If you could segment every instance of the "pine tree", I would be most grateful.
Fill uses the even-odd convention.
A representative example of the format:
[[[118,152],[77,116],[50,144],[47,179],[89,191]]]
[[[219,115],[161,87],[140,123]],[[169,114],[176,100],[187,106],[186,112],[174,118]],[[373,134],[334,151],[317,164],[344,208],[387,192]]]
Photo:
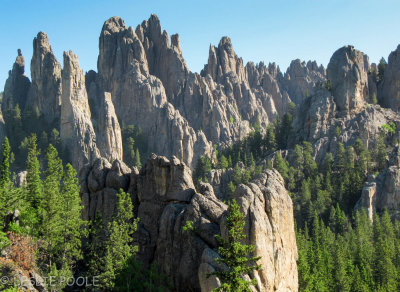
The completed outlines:
[[[29,137],[27,165],[27,178],[26,176],[27,184],[27,201],[31,203],[32,207],[37,209],[41,200],[41,194],[42,186],[40,176],[40,166],[38,158],[40,152],[37,148],[37,142],[36,144],[37,139],[35,133]]]
[[[238,166],[240,165],[236,164],[232,177],[232,180],[235,186],[238,186],[241,182],[242,184],[242,169]]]
[[[89,232],[88,236],[89,242],[87,248],[86,261],[87,276],[91,277],[89,278],[98,277],[104,271],[105,263],[105,259],[107,248],[107,238],[105,225],[102,218],[101,214],[97,211],[95,218],[89,222]]]
[[[286,181],[287,181],[289,177],[288,172],[289,172],[289,168],[288,164],[282,157],[279,151],[275,157],[275,158],[273,166],[282,176],[285,180]]]
[[[0,188],[5,188],[3,187],[10,183],[10,159],[11,149],[8,138],[6,136],[2,144],[2,161],[0,167]]]
[[[375,158],[377,165],[377,167],[379,171],[383,171],[384,170],[386,166],[386,162],[387,154],[386,147],[383,135],[380,135],[376,143],[375,148]]]
[[[41,203],[41,220],[44,224],[41,225],[41,233],[46,244],[46,249],[49,261],[49,269],[51,272],[54,258],[59,252],[58,248],[62,241],[61,216],[61,210],[62,204],[60,190],[61,192],[61,180],[63,173],[62,161],[58,156],[57,150],[50,144],[50,145],[46,151],[46,157],[47,167],[44,173],[45,178],[43,184],[43,197]]]
[[[226,220],[227,233],[227,238],[217,235],[216,237],[220,245],[218,251],[221,257],[214,260],[218,263],[224,264],[227,266],[227,270],[222,270],[211,273],[217,276],[222,282],[221,286],[215,289],[214,291],[230,291],[234,292],[247,291],[251,291],[250,286],[256,286],[256,280],[254,279],[250,281],[244,280],[243,276],[251,274],[256,270],[260,270],[261,266],[256,264],[260,257],[249,257],[249,254],[253,253],[256,246],[243,244],[241,241],[245,239],[244,230],[245,223],[244,216],[241,212],[236,200],[232,200],[229,204],[228,213]]]
[[[312,151],[313,153],[312,144],[310,143],[305,141],[304,143],[303,141],[303,145],[304,165],[304,173],[306,178],[311,177],[313,178],[314,177],[318,174],[317,173],[318,168],[316,163],[312,157]]]
[[[265,145],[267,151],[270,152],[274,152],[277,148],[276,138],[275,134],[274,127],[270,125],[270,126],[267,127],[267,131],[266,133],[264,145]]]
[[[142,166],[141,161],[139,150],[140,149],[136,149],[135,156],[134,160],[135,160],[134,164],[139,170]]]
[[[129,194],[126,193],[121,189],[117,195],[118,199],[116,210],[116,214],[111,222],[109,222],[108,229],[109,234],[107,241],[105,263],[105,267],[100,277],[103,281],[107,283],[107,288],[110,289],[114,284],[116,279],[121,271],[127,267],[130,258],[135,255],[137,248],[133,246],[133,233],[136,232],[138,219],[134,219],[132,201]]]
[[[378,81],[382,81],[384,78],[384,74],[387,64],[386,60],[382,57],[379,62],[378,67]]]
[[[80,188],[79,183],[75,169],[73,168],[71,164],[67,164],[63,179],[61,207],[61,215],[62,241],[60,245],[60,250],[62,258],[63,264],[66,264],[70,270],[73,268],[76,261],[82,258],[81,240],[83,235],[85,234],[85,226],[86,222],[82,219],[81,214],[82,207],[79,192]]]
[[[395,242],[393,225],[386,209],[381,218],[377,216],[374,217],[374,230],[375,252],[375,276],[377,287],[378,289],[382,289],[385,291],[398,291],[398,277],[395,265],[394,265],[393,261],[395,258]]]
[[[42,182],[40,176],[40,166],[38,158],[39,152],[37,148],[36,139],[36,135],[33,134],[29,137],[28,142],[28,148],[27,169],[25,197],[26,204],[21,212],[21,220],[29,229],[29,234],[37,234],[40,224],[40,218],[39,214],[41,214],[40,205],[42,201]]]
[[[6,136],[2,144],[2,160],[0,166],[0,225],[2,227],[3,219],[8,212],[11,211],[18,199],[17,193],[10,179],[10,153],[11,151],[9,141]]]
[[[223,169],[227,169],[229,165],[228,161],[224,155],[221,155],[220,160],[219,158],[218,164],[219,168]]]

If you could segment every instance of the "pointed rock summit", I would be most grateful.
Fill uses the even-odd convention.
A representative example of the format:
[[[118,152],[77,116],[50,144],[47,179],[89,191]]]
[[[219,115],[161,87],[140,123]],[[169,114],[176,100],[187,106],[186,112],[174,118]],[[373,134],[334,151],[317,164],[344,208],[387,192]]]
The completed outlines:
[[[367,75],[369,67],[368,57],[361,52],[357,50],[352,46],[345,46],[335,52],[331,58],[327,68],[327,78],[331,81],[332,92],[339,111],[350,111],[359,112],[364,105],[368,94],[368,75]]]
[[[20,49],[18,49],[16,59],[12,69],[9,73],[8,79],[6,81],[4,89],[4,94],[2,104],[2,112],[5,113],[9,110],[14,108],[17,104],[22,109],[24,108],[31,83],[29,79],[25,74],[25,59]]]
[[[26,106],[27,110],[34,110],[37,108],[49,124],[59,120],[61,108],[61,94],[62,88],[61,79],[61,65],[57,60],[50,45],[48,36],[43,32],[39,32],[33,43],[33,54],[31,62],[31,67],[32,85],[29,94],[29,100]]]
[[[396,50],[392,52],[389,56],[388,63],[385,71],[384,76],[382,95],[382,100],[384,105],[396,111],[400,111],[400,44]]]
[[[91,163],[100,156],[96,144],[96,137],[91,120],[91,116],[85,84],[85,77],[83,72],[80,68],[77,56],[72,51],[64,52],[64,64],[62,72],[62,97],[61,116],[60,135],[63,148],[69,155],[74,167],[79,170],[87,163]]]

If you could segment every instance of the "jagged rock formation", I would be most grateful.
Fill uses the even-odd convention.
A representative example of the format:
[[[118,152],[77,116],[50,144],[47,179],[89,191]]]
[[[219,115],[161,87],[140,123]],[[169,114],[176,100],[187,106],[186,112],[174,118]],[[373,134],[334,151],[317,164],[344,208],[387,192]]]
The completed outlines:
[[[112,101],[111,94],[107,92],[103,92],[101,96],[100,105],[100,110],[98,114],[97,124],[95,128],[96,129],[97,145],[100,151],[101,156],[106,158],[110,161],[117,159],[122,160],[123,156],[122,141],[122,136],[120,127],[114,108]]]
[[[365,103],[365,100],[368,95],[368,77],[367,75],[369,68],[368,56],[357,50],[355,50],[353,46],[345,46],[335,52],[331,58],[327,68],[327,77],[331,82],[333,96],[339,111],[343,111],[350,112],[350,111],[359,112]]]
[[[79,170],[86,164],[92,162],[95,158],[99,157],[99,152],[96,145],[96,137],[91,120],[91,116],[85,84],[85,77],[83,72],[80,68],[77,56],[72,51],[64,52],[64,64],[62,72],[62,97],[60,125],[60,137],[64,151],[67,152],[75,168]]]
[[[227,206],[215,196],[212,186],[208,184],[200,184],[200,188],[196,191],[191,176],[191,170],[174,156],[171,160],[153,154],[139,173],[136,169],[130,170],[117,160],[111,165],[104,159],[98,159],[91,168],[84,168],[80,175],[83,196],[85,218],[93,218],[98,211],[107,219],[113,214],[115,207],[115,195],[118,189],[122,188],[130,193],[135,204],[135,211],[140,220],[139,229],[136,236],[139,247],[138,256],[146,265],[156,260],[161,271],[171,279],[177,291],[208,291],[220,281],[214,277],[208,278],[206,273],[214,271],[217,266],[215,262],[217,244],[214,234],[225,234],[224,222]],[[240,185],[234,195],[246,216],[246,225],[245,230],[248,242],[256,246],[255,256],[262,256],[263,269],[251,277],[257,278],[259,291],[296,291],[298,286],[296,261],[297,252],[294,228],[292,203],[284,186],[283,180],[277,171],[268,170],[247,185]],[[194,221],[194,232],[183,232],[182,228],[188,220]]]
[[[101,156],[112,162],[114,159],[123,160],[123,154],[122,135],[120,125],[115,110],[111,95],[110,93],[101,91],[101,90],[96,83],[97,75],[94,71],[90,71],[85,75],[86,86],[88,94],[90,109],[93,118],[92,121],[97,138],[96,142]]]
[[[4,93],[2,103],[2,112],[5,113],[10,109],[14,108],[18,104],[20,108],[24,108],[26,101],[28,92],[30,87],[30,83],[29,79],[25,74],[25,60],[20,49],[18,49],[18,55],[12,69],[9,73],[8,79],[6,81],[4,89]]]
[[[57,60],[52,51],[47,34],[43,32],[39,32],[33,43],[33,54],[31,62],[31,71],[32,83],[29,94],[27,106],[31,110],[38,109],[48,123],[59,121],[61,108],[61,94],[62,90],[61,77],[61,65]]]
[[[202,155],[211,156],[213,151],[212,145],[201,131],[196,132],[174,107],[168,101],[163,84],[158,78],[149,74],[149,63],[147,62],[145,49],[134,30],[126,27],[122,19],[115,17],[110,19],[104,24],[100,39],[100,53],[98,61],[99,77],[99,87],[111,93],[116,112],[120,120],[126,125],[133,124],[140,127],[147,134],[149,147],[155,152],[170,155],[174,154],[193,167],[198,158]]]
[[[400,220],[400,167],[396,166],[391,166],[377,176],[376,179],[372,174],[364,185],[361,197],[357,203],[355,209],[365,208],[366,209],[371,220],[373,220],[373,216],[375,212],[381,212],[386,208],[393,218]]]
[[[325,70],[314,62],[302,63],[297,60],[293,62],[284,77],[275,64],[266,65],[249,63],[245,66],[234,50],[231,41],[228,37],[223,37],[217,47],[210,46],[208,62],[201,74],[191,73],[184,59],[178,35],[173,35],[169,38],[168,33],[162,30],[158,16],[152,15],[149,20],[144,22],[135,29],[126,26],[120,17],[112,17],[104,23],[99,41],[98,73],[91,71],[87,74],[80,90],[81,102],[86,103],[86,94],[90,100],[90,110],[85,106],[83,117],[90,136],[82,136],[83,132],[75,134],[75,138],[66,136],[72,133],[61,120],[66,118],[61,108],[67,109],[69,105],[61,105],[62,99],[71,93],[64,93],[63,79],[60,66],[53,53],[46,34],[41,31],[34,40],[34,54],[31,62],[32,80],[27,100],[28,83],[26,90],[15,94],[19,97],[10,97],[12,92],[24,88],[16,84],[17,75],[23,76],[23,56],[18,57],[13,76],[8,83],[3,106],[9,108],[15,104],[14,100],[24,105],[23,109],[30,110],[38,108],[39,112],[52,127],[63,129],[62,142],[66,146],[69,142],[64,139],[74,140],[85,149],[85,158],[77,156],[78,161],[72,161],[75,166],[91,160],[88,153],[98,148],[100,154],[108,159],[122,159],[122,148],[117,120],[124,125],[132,124],[141,128],[148,138],[148,146],[151,151],[169,156],[175,155],[193,169],[199,157],[204,155],[214,157],[214,144],[226,146],[248,135],[255,123],[260,123],[262,131],[279,114],[284,114],[293,96],[293,101],[298,102],[313,91],[313,85],[325,81]],[[106,92],[111,94],[111,101],[105,101]],[[91,128],[93,128],[98,138],[95,143]],[[7,106],[7,100],[13,101]],[[93,126],[89,126],[91,117]],[[105,112],[109,117],[103,118]],[[75,160],[75,156],[69,156]]]
[[[281,82],[283,86],[286,90],[292,101],[296,104],[300,104],[306,98],[312,95],[314,95],[318,85],[326,81],[326,72],[325,68],[321,65],[319,66],[315,61],[302,62],[298,59],[292,61],[284,76],[284,78]]]
[[[399,111],[400,107],[400,44],[396,50],[392,52],[389,56],[388,62],[387,66],[385,70],[381,96],[382,101],[383,105],[392,109],[395,111]]]
[[[383,130],[382,125],[392,122],[399,126],[400,116],[391,110],[383,108],[378,105],[367,104],[368,91],[368,78],[367,74],[369,66],[368,57],[350,46],[339,49],[334,53],[328,66],[328,78],[333,86],[330,92],[323,83],[314,89],[315,93],[305,100],[296,109],[293,122],[293,133],[297,134],[289,136],[289,149],[304,140],[312,143],[314,148],[314,155],[318,162],[321,162],[327,152],[336,152],[337,143],[341,142],[346,145],[352,145],[358,137],[369,149],[373,148],[375,141]]]

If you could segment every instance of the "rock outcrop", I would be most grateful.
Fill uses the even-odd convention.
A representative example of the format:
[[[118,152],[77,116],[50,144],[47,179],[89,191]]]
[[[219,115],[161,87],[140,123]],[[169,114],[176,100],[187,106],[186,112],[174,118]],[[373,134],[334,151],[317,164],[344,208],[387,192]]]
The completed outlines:
[[[369,65],[367,56],[348,45],[340,49],[334,53],[328,66],[328,78],[331,83],[331,89],[320,82],[314,89],[314,94],[302,102],[296,109],[292,126],[294,135],[289,135],[289,149],[305,140],[313,144],[315,158],[321,163],[327,152],[336,153],[337,143],[340,142],[347,146],[353,145],[356,139],[360,138],[364,144],[371,150],[380,134],[383,130],[382,125],[392,122],[399,126],[400,116],[391,110],[383,108],[378,105],[371,105],[367,103],[369,91],[368,84],[368,71]]]
[[[399,111],[400,107],[400,44],[396,50],[392,52],[389,56],[388,62],[387,66],[385,70],[381,96],[382,101],[383,105],[392,109],[395,111]]]
[[[119,161],[115,160],[112,166],[104,159],[97,160],[92,167],[83,169],[80,175],[85,214],[85,218],[93,218],[98,211],[107,219],[114,213],[117,189],[122,188],[130,193],[134,202],[136,215],[140,218],[139,229],[136,235],[139,250],[138,257],[147,265],[156,261],[161,272],[171,279],[177,291],[208,291],[218,285],[219,281],[216,277],[207,277],[208,273],[218,268],[215,259],[218,255],[215,234],[225,235],[224,221],[226,217],[227,206],[215,196],[213,188],[210,184],[201,183],[197,192],[194,186],[189,168],[174,156],[170,160],[153,154],[139,172],[135,169],[131,171]],[[285,189],[283,180],[276,170],[268,170],[247,185],[240,185],[234,195],[246,217],[246,229],[247,243],[256,245],[255,256],[261,256],[262,270],[251,276],[257,279],[259,291],[296,291],[298,287],[296,259],[297,251],[294,229],[292,202]],[[184,233],[182,229],[187,221],[193,221],[194,230]]]
[[[201,131],[195,131],[184,117],[168,101],[164,86],[160,79],[149,73],[149,64],[144,46],[133,28],[126,27],[122,19],[114,16],[104,24],[100,39],[100,53],[98,62],[99,76],[99,87],[104,91],[110,92],[118,118],[126,125],[132,124],[140,127],[147,135],[149,147],[154,152],[169,155],[175,155],[193,168],[198,158],[203,155],[212,156],[213,150],[212,144]]]
[[[333,95],[339,111],[350,112],[350,111],[359,112],[365,103],[365,100],[368,95],[368,75],[367,75],[369,67],[368,57],[361,52],[357,50],[352,46],[345,46],[335,52],[331,58],[327,68],[327,77],[330,81]]]
[[[6,131],[4,118],[2,113],[0,109],[0,143],[3,143],[4,139],[6,136]]]
[[[391,122],[400,126],[400,116],[391,110],[383,108],[378,105],[370,105],[366,106],[356,114],[354,112],[347,115],[338,114],[337,108],[333,98],[327,90],[321,90],[296,109],[293,122],[293,133],[297,134],[289,136],[289,148],[293,148],[295,144],[299,144],[302,141],[307,141],[313,143],[314,152],[314,156],[318,162],[322,162],[326,153],[329,152],[336,153],[337,143],[340,142],[347,146],[353,145],[356,139],[360,138],[366,147],[372,150],[379,136],[384,130],[382,126]]]
[[[61,65],[57,60],[52,51],[47,34],[43,32],[39,32],[33,43],[33,54],[31,62],[31,71],[32,83],[29,94],[28,102],[26,106],[28,110],[34,110],[37,108],[42,115],[49,124],[59,122],[61,111],[61,96],[62,92],[61,75]]]
[[[283,79],[281,83],[283,87],[287,92],[291,100],[296,104],[301,104],[304,99],[309,97],[315,94],[316,89],[318,89],[318,84],[326,82],[326,70],[322,65],[318,66],[318,65],[315,61],[301,62],[298,58],[290,63],[290,65],[285,74]]]
[[[85,77],[83,72],[80,68],[77,56],[72,51],[64,52],[64,64],[62,72],[62,97],[60,125],[60,134],[63,150],[67,153],[75,168],[79,170],[86,164],[92,162],[100,155],[96,145],[96,137],[91,120],[91,114],[88,102],[88,98],[85,85]]]
[[[76,115],[87,122],[77,122],[85,125],[71,137],[67,126],[60,120],[67,118],[65,109],[71,106],[62,104],[64,96],[69,96],[70,92],[63,91],[70,86],[62,84],[64,77],[60,66],[53,53],[46,33],[40,32],[34,40],[34,54],[31,62],[32,84],[29,91],[27,105],[21,108],[28,110],[37,109],[51,127],[63,129],[62,142],[66,146],[73,139],[76,145],[86,145],[84,157],[70,155],[75,166],[89,161],[89,152],[96,152],[94,148],[98,148],[100,154],[108,159],[122,159],[122,147],[119,142],[120,136],[116,120],[125,126],[134,125],[146,135],[149,151],[168,156],[175,155],[193,169],[199,157],[205,155],[213,158],[215,151],[213,145],[225,147],[247,136],[252,130],[255,124],[260,124],[262,133],[278,114],[282,115],[286,112],[291,101],[298,103],[307,95],[312,95],[314,85],[325,80],[325,69],[313,62],[294,61],[284,76],[274,63],[266,66],[262,63],[255,65],[251,62],[245,65],[242,59],[236,55],[231,40],[224,36],[217,47],[210,46],[208,62],[200,74],[191,72],[184,59],[178,34],[170,36],[162,28],[157,16],[153,15],[134,29],[127,26],[120,17],[112,17],[104,23],[99,40],[98,73],[89,70],[78,90],[82,100],[86,100],[85,94],[89,96],[90,108],[83,106],[85,113]],[[5,94],[4,108],[8,100],[12,100],[8,108],[15,106],[15,101],[25,104],[27,90],[11,98],[14,88],[19,90],[24,87],[15,85],[16,76],[23,74],[23,57],[19,56]],[[104,102],[106,93],[111,94],[111,101]],[[97,136],[95,141],[91,127]],[[115,114],[111,111],[113,105]],[[88,135],[82,136],[85,131]]]
[[[373,220],[373,216],[375,212],[381,212],[386,209],[393,218],[400,220],[400,166],[391,166],[383,172],[379,174],[376,178],[371,175],[368,180],[364,185],[360,199],[357,203],[355,209],[365,208],[366,209],[371,220]]]
[[[17,104],[22,110],[25,106],[27,98],[28,93],[31,83],[29,79],[25,74],[25,59],[20,49],[18,49],[18,55],[14,64],[12,70],[9,71],[9,75],[6,81],[4,89],[4,93],[2,103],[2,112],[5,113],[9,110],[14,108]]]

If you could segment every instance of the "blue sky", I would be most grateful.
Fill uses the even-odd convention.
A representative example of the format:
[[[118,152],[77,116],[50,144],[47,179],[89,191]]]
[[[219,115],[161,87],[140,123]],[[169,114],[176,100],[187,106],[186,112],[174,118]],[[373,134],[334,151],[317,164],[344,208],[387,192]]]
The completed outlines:
[[[111,16],[121,16],[127,25],[135,27],[154,13],[158,15],[162,26],[170,34],[179,33],[184,57],[192,71],[199,72],[207,61],[209,44],[217,45],[221,37],[226,35],[231,38],[236,53],[246,61],[276,62],[284,72],[292,59],[313,60],[326,66],[333,52],[344,45],[351,44],[369,55],[371,61],[376,62],[382,55],[386,58],[400,43],[400,0],[309,0],[241,1],[209,0],[195,1],[191,0],[177,1],[79,0],[18,0],[0,0],[0,29],[0,91],[4,89],[4,84],[16,56],[18,48],[22,49],[26,62],[26,70],[29,77],[29,67],[32,54],[32,40],[40,30],[49,35],[51,45],[58,59],[62,64],[62,52],[71,49],[78,55],[81,66],[85,71],[96,68],[98,52],[98,39],[103,22]]]

